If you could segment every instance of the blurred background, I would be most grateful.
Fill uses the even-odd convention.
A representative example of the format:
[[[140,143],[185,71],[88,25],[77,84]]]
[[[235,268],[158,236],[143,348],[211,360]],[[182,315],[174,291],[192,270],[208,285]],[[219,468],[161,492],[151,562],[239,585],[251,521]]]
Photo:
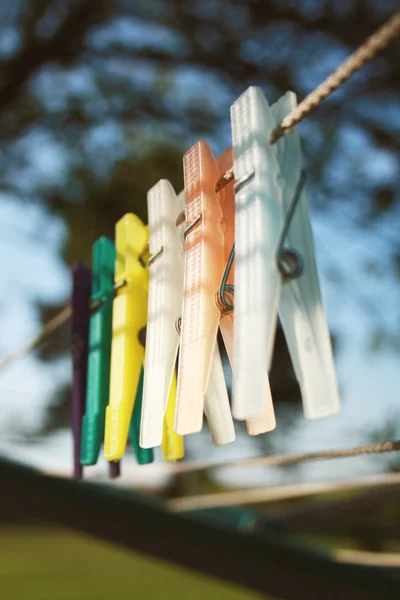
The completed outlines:
[[[398,8],[398,0],[340,0],[2,0],[0,14],[0,357],[37,335],[43,324],[69,302],[72,262],[79,261],[90,267],[92,243],[103,234],[114,237],[114,224],[125,212],[134,212],[146,221],[146,192],[161,178],[168,178],[178,192],[183,188],[182,155],[198,138],[207,140],[217,155],[231,144],[229,106],[250,85],[260,85],[271,104],[289,89],[302,99]],[[275,432],[250,439],[237,423],[237,441],[228,447],[212,447],[208,429],[185,440],[186,458],[228,460],[263,454],[319,450],[393,439],[399,435],[400,297],[399,106],[400,46],[396,41],[300,124],[322,294],[331,330],[343,407],[338,417],[312,422],[304,420],[299,392],[282,333],[278,330],[270,382],[277,416]],[[8,583],[12,598],[55,598],[105,598],[105,583],[94,582],[94,565],[115,561],[124,575],[137,568],[138,586],[158,597],[157,582],[172,591],[184,575],[174,570],[64,532],[10,521],[2,515],[0,573]],[[62,475],[71,472],[72,449],[69,422],[71,366],[68,324],[47,343],[0,373],[0,454]],[[118,484],[166,496],[250,486],[335,479],[398,470],[397,456],[357,458],[282,469],[233,469],[177,476],[159,464],[137,468],[129,451]],[[282,519],[282,511],[291,515],[293,532],[324,544],[379,550],[398,550],[400,511],[389,494],[378,506],[367,501],[344,517],[340,497],[323,508],[329,519],[294,519],[295,502],[258,508]],[[186,576],[193,594],[239,598],[253,595]],[[53,594],[61,580],[73,574],[76,587]],[[91,470],[92,476],[103,480],[107,469],[103,462]],[[69,560],[69,549],[75,545],[87,562]],[[122,585],[119,598],[136,590]]]

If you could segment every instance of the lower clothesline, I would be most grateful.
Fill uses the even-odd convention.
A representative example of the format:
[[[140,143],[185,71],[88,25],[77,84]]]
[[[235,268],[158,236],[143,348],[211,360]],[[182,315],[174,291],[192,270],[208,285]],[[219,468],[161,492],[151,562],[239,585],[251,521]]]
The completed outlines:
[[[227,491],[205,494],[200,494],[178,497],[167,500],[165,504],[167,510],[171,512],[186,512],[225,507],[235,507],[247,505],[262,504],[293,499],[305,498],[310,496],[331,493],[341,493],[345,491],[354,491],[369,488],[395,487],[397,495],[400,487],[400,473],[395,473],[329,481],[321,482],[301,483]]]

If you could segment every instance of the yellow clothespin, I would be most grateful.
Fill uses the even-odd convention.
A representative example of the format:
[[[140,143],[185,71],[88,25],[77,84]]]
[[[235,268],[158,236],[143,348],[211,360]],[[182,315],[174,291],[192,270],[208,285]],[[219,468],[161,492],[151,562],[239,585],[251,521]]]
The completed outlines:
[[[107,460],[118,460],[124,455],[134,403],[144,356],[144,349],[139,340],[139,335],[147,320],[148,271],[141,263],[141,258],[146,249],[148,238],[148,230],[139,218],[132,214],[126,214],[116,225],[116,256],[115,279],[116,293],[113,304],[110,393],[106,415],[105,436],[105,456]]]

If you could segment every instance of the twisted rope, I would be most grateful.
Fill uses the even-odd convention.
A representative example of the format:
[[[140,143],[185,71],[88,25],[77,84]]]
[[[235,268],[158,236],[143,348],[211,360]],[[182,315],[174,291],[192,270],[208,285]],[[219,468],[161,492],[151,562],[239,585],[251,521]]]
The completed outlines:
[[[400,10],[374,34],[367,39],[365,43],[340,66],[323,82],[312,92],[288,115],[281,122],[271,133],[270,140],[270,144],[274,143],[290,130],[312,111],[328,96],[336,90],[358,70],[370,61],[392,41],[396,37],[400,34]]]
[[[44,325],[39,335],[35,337],[32,341],[5,356],[0,362],[0,371],[4,369],[17,359],[21,358],[27,354],[37,346],[42,343],[56,331],[66,322],[70,319],[72,312],[71,307],[69,305],[63,309],[53,318]]]

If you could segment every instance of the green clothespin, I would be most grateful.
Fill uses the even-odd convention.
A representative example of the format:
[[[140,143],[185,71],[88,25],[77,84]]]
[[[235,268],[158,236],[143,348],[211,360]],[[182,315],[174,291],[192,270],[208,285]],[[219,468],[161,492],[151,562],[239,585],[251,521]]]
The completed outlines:
[[[92,269],[92,291],[91,302],[93,310],[90,321],[88,372],[86,398],[86,411],[82,422],[81,465],[93,465],[97,463],[104,437],[105,419],[106,408],[109,400],[113,302],[114,294],[114,271],[116,256],[115,244],[108,238],[103,236],[93,244]],[[139,442],[144,373],[142,368],[136,396],[135,406],[130,425],[130,436],[136,459],[139,464],[147,464],[153,462],[153,449],[140,449]],[[117,475],[117,464],[110,461],[110,471],[113,477]]]
[[[92,310],[90,322],[88,371],[86,399],[86,411],[82,422],[81,465],[93,465],[97,463],[102,443],[104,438],[105,414],[109,396],[112,323],[112,309],[114,293],[114,268],[116,255],[114,243],[108,238],[103,236],[93,244],[92,263],[92,294],[91,298]]]
[[[136,459],[139,465],[153,463],[154,457],[152,448],[141,448],[139,444],[141,415],[142,409],[143,383],[144,381],[144,368],[142,367],[138,384],[134,407],[129,430],[129,435]]]

